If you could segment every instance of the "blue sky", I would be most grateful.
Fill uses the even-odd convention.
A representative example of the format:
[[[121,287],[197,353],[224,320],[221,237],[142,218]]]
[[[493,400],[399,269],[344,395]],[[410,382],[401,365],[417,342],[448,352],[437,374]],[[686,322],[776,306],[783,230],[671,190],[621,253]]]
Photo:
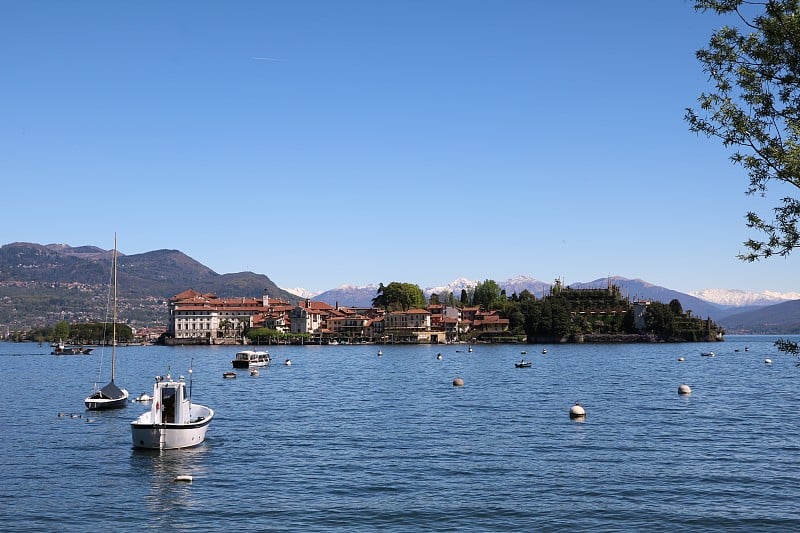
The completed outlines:
[[[23,0],[0,2],[0,64],[3,70],[0,152],[3,204],[0,244],[18,241],[111,247],[117,231],[121,253],[132,254],[165,248],[178,249],[220,273],[251,271],[265,274],[280,286],[324,290],[341,285],[402,281],[430,288],[460,277],[501,280],[524,273],[544,281],[584,282],[612,275],[636,278],[684,292],[710,288],[799,292],[797,255],[748,265],[735,258],[750,235],[743,218],[748,209],[766,213],[786,191],[773,187],[765,199],[745,196],[748,178],[717,142],[691,134],[682,116],[707,84],[694,55],[724,19],[695,13],[691,1],[611,2],[459,1],[56,1]]]

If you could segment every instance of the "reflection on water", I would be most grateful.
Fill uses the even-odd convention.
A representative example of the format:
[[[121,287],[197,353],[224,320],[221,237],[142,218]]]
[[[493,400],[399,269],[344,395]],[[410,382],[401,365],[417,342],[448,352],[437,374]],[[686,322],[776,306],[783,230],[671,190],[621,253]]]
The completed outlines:
[[[208,471],[206,461],[209,454],[206,443],[196,447],[182,449],[164,450],[155,450],[136,448],[131,448],[130,462],[133,476],[142,476],[149,481],[150,489],[144,498],[149,511],[157,515],[161,513],[167,514],[179,509],[186,509],[192,502],[191,493],[195,482],[202,482]],[[177,476],[192,476],[194,482],[190,483],[176,481]]]

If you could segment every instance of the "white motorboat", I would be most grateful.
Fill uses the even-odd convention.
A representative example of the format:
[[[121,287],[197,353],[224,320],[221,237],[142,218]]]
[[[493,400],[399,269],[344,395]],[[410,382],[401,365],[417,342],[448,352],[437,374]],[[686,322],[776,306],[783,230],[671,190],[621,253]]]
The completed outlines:
[[[234,368],[245,368],[263,366],[268,365],[271,361],[269,353],[266,351],[244,350],[236,353],[234,359],[231,361]]]
[[[186,382],[182,376],[175,382],[168,373],[165,377],[160,376],[156,377],[150,410],[144,413],[131,423],[133,447],[153,449],[173,449],[191,447],[201,444],[204,440],[214,413],[213,409],[202,405],[191,403],[191,383],[187,396]]]

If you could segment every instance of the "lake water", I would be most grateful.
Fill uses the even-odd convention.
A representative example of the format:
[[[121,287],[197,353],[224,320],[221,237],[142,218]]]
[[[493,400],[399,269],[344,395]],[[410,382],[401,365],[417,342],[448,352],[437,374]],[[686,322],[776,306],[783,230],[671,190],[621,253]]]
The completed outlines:
[[[223,379],[237,347],[119,347],[116,381],[134,396],[151,391],[155,374],[184,374],[194,364],[193,400],[217,411],[204,444],[192,449],[155,452],[132,449],[129,425],[148,406],[134,403],[114,412],[85,412],[83,403],[105,362],[101,385],[108,381],[109,349],[98,349],[90,356],[52,356],[47,345],[0,343],[0,363],[4,377],[0,395],[0,531],[286,530],[307,531],[622,531],[720,531],[800,531],[800,422],[797,417],[800,377],[795,358],[777,352],[772,343],[776,337],[747,336],[712,344],[572,345],[524,346],[515,345],[441,346],[269,346],[274,363],[255,377],[238,370],[238,379]],[[568,409],[578,400],[588,412],[584,421],[571,420]],[[518,369],[513,364],[523,358],[534,360],[532,368]],[[175,483],[176,475],[193,475],[193,483]],[[691,386],[692,395],[678,395],[679,384]],[[464,379],[463,388],[451,385],[456,376]],[[713,349],[716,358],[699,355]]]

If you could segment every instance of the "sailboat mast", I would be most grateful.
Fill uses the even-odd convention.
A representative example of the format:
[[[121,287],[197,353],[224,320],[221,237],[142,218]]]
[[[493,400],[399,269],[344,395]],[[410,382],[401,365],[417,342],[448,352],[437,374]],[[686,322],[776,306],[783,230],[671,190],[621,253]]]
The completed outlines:
[[[117,307],[117,237],[115,232],[114,241],[114,247],[112,259],[112,271],[113,293],[112,333],[112,350],[111,373],[111,382],[114,382],[115,374],[115,359],[116,337]]]

